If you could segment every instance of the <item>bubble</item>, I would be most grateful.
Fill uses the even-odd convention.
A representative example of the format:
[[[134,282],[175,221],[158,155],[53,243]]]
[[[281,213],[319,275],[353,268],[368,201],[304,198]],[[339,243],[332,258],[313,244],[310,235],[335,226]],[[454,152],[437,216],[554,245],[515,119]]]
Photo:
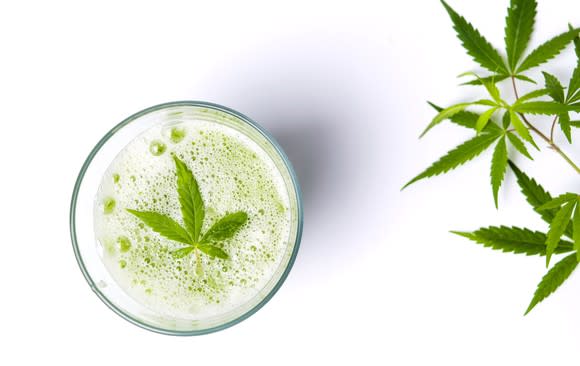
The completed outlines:
[[[113,178],[113,182],[116,184],[117,183],[119,183],[120,179],[120,175],[116,173],[114,173],[112,177]]]
[[[106,214],[110,214],[114,211],[116,204],[116,200],[110,197],[108,197],[104,199],[103,204],[103,212]]]
[[[185,129],[181,127],[172,127],[170,131],[170,139],[173,143],[177,143],[181,142],[184,138],[186,133],[185,134]]]
[[[125,253],[129,251],[131,248],[131,241],[125,236],[120,236],[117,240],[119,244],[120,250],[121,253]]]
[[[167,148],[165,144],[162,142],[158,140],[153,140],[155,141],[152,141],[149,147],[149,150],[153,156],[159,156],[161,155],[165,152]]]

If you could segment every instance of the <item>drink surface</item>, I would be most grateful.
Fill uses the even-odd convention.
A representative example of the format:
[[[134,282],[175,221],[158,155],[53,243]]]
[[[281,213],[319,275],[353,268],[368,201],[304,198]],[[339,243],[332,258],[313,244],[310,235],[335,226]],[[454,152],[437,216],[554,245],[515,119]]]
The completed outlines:
[[[190,119],[153,127],[136,138],[123,149],[110,165],[102,179],[94,205],[95,236],[102,250],[102,259],[108,271],[121,288],[135,300],[161,316],[181,319],[200,320],[224,314],[250,301],[267,285],[282,264],[287,250],[291,216],[289,205],[290,199],[282,176],[272,160],[260,146],[247,136],[232,128],[212,121]],[[247,213],[249,219],[234,236],[220,243],[220,247],[228,256],[227,260],[209,256],[196,250],[183,258],[176,258],[173,252],[185,246],[181,243],[170,240],[155,232],[127,210],[152,211],[166,215],[183,225],[178,197],[176,170],[173,154],[184,162],[196,178],[205,207],[205,217],[201,231],[206,232],[215,222],[226,214],[241,211]]]

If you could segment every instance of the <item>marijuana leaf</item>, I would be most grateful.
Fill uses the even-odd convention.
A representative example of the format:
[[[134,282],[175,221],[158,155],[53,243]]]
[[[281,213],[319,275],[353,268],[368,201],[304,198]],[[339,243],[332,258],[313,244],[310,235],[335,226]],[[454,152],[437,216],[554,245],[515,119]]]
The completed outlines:
[[[510,109],[509,112],[510,120],[516,131],[522,138],[532,144],[537,150],[538,148],[529,131],[520,118],[514,109]]]
[[[191,234],[192,239],[194,242],[198,241],[199,235],[203,222],[205,214],[205,208],[199,189],[197,182],[189,168],[175,155],[173,157],[176,166],[177,184],[177,188],[182,216],[186,227]]]
[[[505,173],[508,163],[508,155],[506,143],[505,136],[499,139],[499,141],[496,146],[492,159],[491,172],[491,180],[493,195],[496,208],[498,208],[498,195],[499,189],[504,179]]]
[[[551,200],[536,208],[537,211],[541,211],[549,209],[553,209],[560,208],[563,204],[577,199],[578,195],[571,193],[567,193],[559,196]]]
[[[572,142],[571,127],[570,121],[570,117],[568,113],[562,113],[562,114],[558,116],[558,121],[562,131],[570,143]]]
[[[198,247],[202,252],[212,257],[217,257],[223,259],[227,259],[228,257],[227,253],[226,253],[221,249],[215,246],[208,244],[199,244]]]
[[[478,63],[483,67],[495,73],[510,74],[503,60],[497,50],[463,17],[454,11],[446,2],[442,0],[443,5],[447,11],[453,23],[458,37],[469,55]]]
[[[515,70],[517,63],[521,57],[527,46],[531,37],[535,20],[536,10],[537,4],[535,0],[512,0],[509,7],[506,19],[505,36],[506,49],[509,66],[511,70]]]
[[[570,221],[575,207],[577,202],[575,201],[570,201],[563,206],[558,212],[551,223],[546,242],[547,247],[546,260],[546,267],[548,267],[550,262],[551,256],[556,248]]]
[[[482,228],[473,232],[464,232],[452,231],[452,233],[462,236],[490,248],[494,250],[500,250],[504,252],[513,252],[514,254],[537,255],[543,256],[546,255],[546,234],[524,228],[502,226],[498,227],[490,226],[492,227]],[[573,244],[567,241],[560,241],[554,253],[558,254],[573,251]]]
[[[573,232],[574,248],[576,251],[578,261],[580,262],[580,201],[576,206],[575,213],[573,219]]]
[[[522,72],[538,66],[548,61],[558,55],[579,33],[580,29],[572,29],[567,32],[565,32],[551,39],[538,47],[529,54],[516,69],[516,73],[520,73]]]
[[[574,40],[575,51],[580,63],[580,35],[578,35]],[[569,30],[571,31],[574,29],[572,25],[570,24],[568,24]]]
[[[516,176],[518,185],[520,186],[522,192],[526,198],[527,202],[540,214],[543,220],[549,224],[551,223],[556,215],[557,211],[548,209],[540,211],[537,211],[539,207],[552,200],[552,196],[540,185],[532,178],[529,177],[518,168],[513,162],[509,161],[510,167]],[[568,226],[566,230],[565,235],[571,238],[572,236],[572,227]]]
[[[172,253],[175,258],[182,258],[190,254],[195,248],[194,246],[186,246],[188,247],[184,247],[173,252]]]
[[[473,103],[461,103],[449,107],[442,110],[434,117],[432,121],[422,133],[419,137],[422,137],[432,128],[444,120],[449,118],[458,113],[464,110]]]
[[[569,84],[567,98],[566,98],[568,102],[573,102],[577,101],[576,98],[580,98],[580,93],[576,94],[580,88],[580,58],[578,64],[574,70],[571,78]]]
[[[560,103],[564,103],[565,101],[564,92],[564,88],[556,76],[553,75],[546,72],[542,72],[544,76],[546,89],[548,93],[553,100]]]
[[[213,225],[206,233],[203,237],[200,242],[205,243],[220,241],[230,238],[239,230],[239,228],[245,224],[247,220],[247,214],[244,212],[237,212],[225,216]]]
[[[491,105],[498,105],[502,102],[499,89],[497,88],[495,80],[487,78],[483,79],[480,76],[473,72],[468,72],[461,74],[457,77],[469,76],[473,76],[480,81],[480,85],[484,86],[495,103],[491,103]]]
[[[578,261],[576,259],[576,254],[571,254],[560,261],[544,276],[538,285],[532,300],[524,315],[527,315],[538,303],[542,301],[555,291],[572,273],[578,265]]]
[[[518,102],[522,103],[523,102],[532,99],[538,98],[548,94],[548,90],[546,89],[538,89],[540,90],[535,90],[524,95],[519,98]]]
[[[522,74],[516,74],[512,76],[515,77],[513,78],[520,80],[528,82],[533,84],[537,84],[534,80],[529,77],[526,76]]]
[[[529,153],[525,145],[516,135],[511,132],[507,132],[506,134],[510,143],[518,152],[526,157],[531,160],[533,160],[532,156]]]
[[[423,172],[404,185],[403,189],[416,182],[422,179],[445,173],[471,160],[479,155],[484,151],[500,137],[500,135],[496,133],[483,133],[465,142],[449,152],[446,155],[442,157]]]
[[[171,240],[187,244],[190,244],[191,240],[189,233],[184,229],[174,220],[169,217],[159,213],[148,211],[138,211],[130,209],[127,209],[127,211],[141,220],[154,231]]]
[[[476,122],[476,129],[479,134],[486,126],[490,120],[491,116],[496,112],[498,108],[494,107],[490,109],[481,114]]]
[[[544,141],[579,174],[580,169],[556,143],[554,137],[555,126],[557,122],[571,144],[571,127],[580,127],[580,120],[571,121],[570,112],[580,112],[580,29],[569,26],[569,30],[545,42],[525,55],[533,33],[537,8],[537,0],[510,0],[505,28],[506,59],[486,40],[474,26],[442,0],[442,4],[449,15],[458,38],[467,52],[479,65],[490,71],[489,75],[480,76],[472,71],[459,76],[473,76],[472,80],[462,84],[486,87],[489,98],[457,104],[444,109],[428,102],[438,113],[423,132],[421,136],[445,120],[476,131],[476,136],[456,147],[406,184],[403,189],[420,180],[445,173],[473,159],[495,144],[491,164],[490,177],[495,206],[498,207],[498,196],[508,164],[517,178],[517,182],[528,202],[549,226],[547,233],[512,227],[490,227],[471,232],[453,232],[493,249],[529,255],[545,256],[547,266],[553,254],[576,252],[555,265],[543,278],[526,313],[555,290],[572,272],[580,259],[580,196],[572,193],[553,198],[547,191],[508,160],[508,143],[521,155],[532,159],[525,142],[529,143],[539,150],[532,136],[532,132]],[[567,88],[550,72],[543,72],[545,86],[531,91],[520,97],[516,81],[521,80],[535,84],[537,82],[522,73],[547,62],[556,56],[573,41],[578,59]],[[554,115],[550,131],[547,135],[531,121],[531,115]],[[498,87],[500,81],[510,78],[516,100],[511,104],[503,99]],[[474,105],[487,106],[481,114],[466,110]],[[495,113],[504,114],[500,125],[493,119]],[[561,239],[564,235],[573,242]],[[552,100],[544,100],[544,96],[549,96]]]
[[[156,212],[127,209],[127,211],[141,220],[154,231],[167,238],[188,245],[172,252],[174,258],[183,258],[198,249],[211,257],[226,259],[230,256],[214,244],[233,237],[247,221],[247,213],[240,211],[232,214],[228,214],[216,222],[199,241],[205,215],[205,206],[196,180],[191,171],[184,162],[174,155],[173,159],[176,167],[177,191],[183,220],[186,228],[183,227],[170,217]],[[196,273],[202,273],[201,264],[198,257]]]
[[[493,75],[481,78],[482,77],[478,77],[470,81],[460,84],[461,85],[482,85],[485,83],[497,83],[506,79],[511,76],[504,74],[493,74]]]
[[[517,102],[513,105],[513,111],[520,113],[524,113],[546,115],[559,115],[576,109],[572,106],[568,106],[557,102],[545,101],[534,101],[532,102],[527,102],[523,103]]]
[[[545,80],[546,88],[548,91],[551,98],[556,102],[563,104],[569,104],[567,96],[565,98],[564,88],[558,79],[554,76],[546,72],[543,72]],[[564,134],[570,143],[572,141],[571,130],[569,112],[561,112],[554,121],[554,124],[558,122]]]
[[[449,117],[450,121],[456,124],[466,128],[475,129],[478,120],[480,115],[476,113],[464,110],[457,113]],[[484,131],[489,132],[496,132],[500,131],[499,126],[491,119],[492,123],[489,123],[485,126]],[[430,106],[434,108],[436,111],[440,112],[444,109],[430,102],[427,102]]]

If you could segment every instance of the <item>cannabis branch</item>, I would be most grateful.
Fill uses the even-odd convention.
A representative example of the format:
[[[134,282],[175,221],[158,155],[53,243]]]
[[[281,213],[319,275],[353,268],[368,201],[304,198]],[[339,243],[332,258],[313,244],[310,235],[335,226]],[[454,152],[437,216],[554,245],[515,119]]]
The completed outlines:
[[[492,249],[532,256],[545,256],[548,269],[553,255],[569,253],[551,268],[539,283],[526,314],[558,288],[572,273],[580,260],[580,195],[576,193],[567,193],[554,197],[533,179],[526,175],[509,159],[508,146],[516,153],[533,160],[530,149],[541,150],[534,137],[542,140],[565,161],[579,175],[580,167],[554,140],[557,126],[572,145],[572,129],[580,127],[580,121],[570,118],[580,111],[580,30],[569,25],[567,30],[542,44],[530,52],[526,53],[534,27],[537,5],[536,0],[512,0],[508,9],[505,28],[505,58],[467,20],[452,9],[446,2],[441,1],[451,19],[458,37],[468,54],[482,67],[487,70],[488,75],[482,76],[472,72],[464,73],[459,77],[471,77],[464,85],[482,86],[488,96],[472,102],[461,103],[445,108],[429,103],[438,113],[424,131],[421,136],[445,120],[475,131],[475,136],[452,150],[406,184],[404,188],[420,180],[445,173],[473,159],[493,146],[490,177],[494,202],[498,208],[498,193],[509,166],[517,178],[517,182],[530,205],[550,225],[547,233],[522,228],[502,226],[482,228],[473,232],[453,232]],[[538,85],[526,72],[545,64],[557,56],[570,44],[574,45],[577,61],[566,88],[554,74],[543,71],[543,85],[521,96],[517,83],[525,82]],[[546,134],[530,120],[533,115],[554,116]],[[504,99],[498,86],[503,82],[513,89],[515,100],[510,103]],[[474,106],[485,109],[481,114],[470,110]]]

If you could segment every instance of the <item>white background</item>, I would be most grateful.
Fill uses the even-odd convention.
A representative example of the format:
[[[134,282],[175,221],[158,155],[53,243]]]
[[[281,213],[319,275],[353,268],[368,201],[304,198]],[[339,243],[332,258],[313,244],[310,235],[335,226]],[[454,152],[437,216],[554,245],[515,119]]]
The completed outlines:
[[[528,208],[510,173],[500,196],[500,211],[494,209],[489,181],[489,153],[453,173],[417,184],[401,193],[400,186],[441,155],[473,133],[446,123],[420,141],[416,137],[434,115],[424,101],[428,99],[446,105],[477,94],[474,88],[458,88],[457,73],[477,69],[461,48],[442,6],[436,1],[302,1],[106,2],[17,1],[0,3],[1,238],[0,294],[2,348],[0,364],[143,364],[257,364],[498,365],[576,362],[580,340],[580,276],[574,276],[553,296],[526,317],[522,316],[538,282],[545,272],[544,259],[497,253],[448,233],[449,229],[470,230],[483,225],[516,224],[544,230],[546,225]],[[297,263],[281,290],[262,310],[237,326],[212,335],[189,338],[163,336],[140,329],[115,315],[91,292],[77,266],[69,240],[68,211],[74,180],[87,153],[107,130],[132,113],[158,103],[182,99],[205,100],[229,106],[257,120],[279,139],[295,166],[304,191],[305,229]],[[502,46],[506,1],[450,1],[451,5],[473,22],[498,47]],[[564,30],[568,21],[580,26],[580,6],[576,0],[541,1],[534,45]],[[546,149],[534,162],[519,162],[555,194],[577,188],[577,176],[556,155]],[[570,47],[565,58],[547,67],[566,81],[574,61]],[[561,141],[566,151],[580,161],[580,150]]]

